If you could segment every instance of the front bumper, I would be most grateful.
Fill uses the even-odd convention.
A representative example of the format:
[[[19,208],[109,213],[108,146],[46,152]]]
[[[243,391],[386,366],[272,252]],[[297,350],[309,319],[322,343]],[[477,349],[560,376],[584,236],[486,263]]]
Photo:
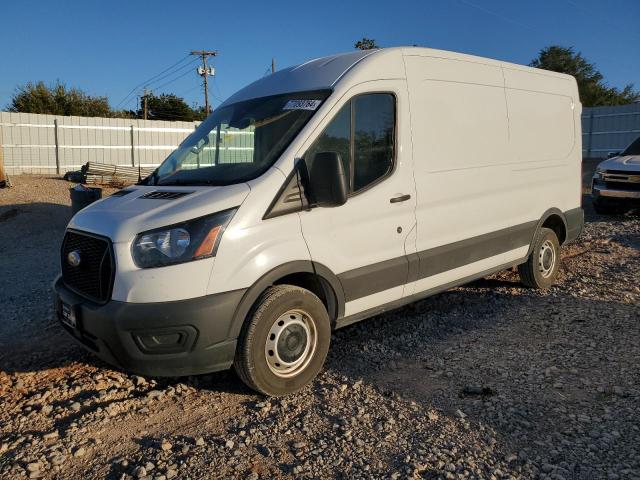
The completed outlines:
[[[128,371],[151,376],[180,376],[207,373],[227,369],[233,364],[237,338],[228,338],[235,312],[246,290],[238,290],[181,301],[142,304],[110,301],[105,304],[97,304],[79,296],[67,288],[60,277],[54,283],[54,302],[58,320],[65,329],[76,341],[108,363]],[[73,328],[62,322],[62,302],[74,312],[77,327]]]
[[[624,200],[628,199],[631,200],[640,200],[640,191],[636,190],[629,190],[609,189],[604,186],[601,186],[594,184],[592,188],[592,194],[595,198],[602,197],[613,199],[617,199]]]

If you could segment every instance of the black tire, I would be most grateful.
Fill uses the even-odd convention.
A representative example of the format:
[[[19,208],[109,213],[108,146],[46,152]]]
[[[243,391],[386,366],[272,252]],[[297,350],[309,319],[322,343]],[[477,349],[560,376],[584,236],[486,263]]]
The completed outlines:
[[[541,228],[537,233],[534,242],[533,249],[526,262],[518,266],[519,275],[522,283],[529,287],[539,289],[546,289],[553,285],[557,279],[560,265],[560,248],[558,238],[554,231],[548,228]]]
[[[600,198],[593,200],[593,207],[596,213],[602,215],[611,215],[624,214],[628,208],[626,206],[619,203],[613,203],[605,201]]]
[[[278,285],[269,288],[260,296],[246,320],[239,337],[234,363],[234,367],[241,380],[252,389],[269,396],[278,396],[290,394],[300,390],[315,378],[323,366],[329,347],[331,335],[330,320],[324,305],[316,295],[305,289],[290,285]],[[291,364],[279,363],[281,358],[292,360]],[[297,369],[286,365],[292,365],[300,361]],[[290,371],[284,371],[288,368],[294,368]]]

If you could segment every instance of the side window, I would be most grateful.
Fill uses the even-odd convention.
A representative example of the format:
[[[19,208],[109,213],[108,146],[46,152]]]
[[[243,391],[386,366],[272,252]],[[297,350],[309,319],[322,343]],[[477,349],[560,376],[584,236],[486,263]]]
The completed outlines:
[[[350,142],[351,120],[351,102],[347,102],[341,109],[304,155],[305,160],[310,167],[316,154],[322,152],[338,152],[341,156],[347,176],[347,179],[350,183],[350,175],[351,153]]]
[[[393,163],[395,128],[395,110],[394,97],[389,94],[369,94],[356,97],[354,101],[354,160],[353,191],[357,191],[371,184],[391,170]]]
[[[352,193],[361,190],[385,175],[392,169],[394,152],[395,128],[395,97],[387,93],[373,93],[356,96],[344,105],[303,156],[310,166],[316,153],[331,151],[340,153]]]

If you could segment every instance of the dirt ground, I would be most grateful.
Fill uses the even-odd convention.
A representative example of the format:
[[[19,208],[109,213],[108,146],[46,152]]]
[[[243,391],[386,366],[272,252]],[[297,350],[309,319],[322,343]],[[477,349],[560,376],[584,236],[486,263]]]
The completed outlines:
[[[113,369],[76,346],[59,327],[54,317],[49,285],[59,270],[59,247],[70,212],[67,183],[59,179],[21,176],[12,178],[15,187],[0,192],[0,478],[156,478],[480,478],[621,479],[640,478],[640,218],[637,212],[607,218],[593,214],[586,196],[587,224],[580,240],[563,248],[563,266],[559,285],[541,293],[521,287],[514,272],[504,272],[337,331],[334,335],[326,367],[316,382],[294,396],[269,400],[246,389],[232,372],[173,379],[143,378]]]

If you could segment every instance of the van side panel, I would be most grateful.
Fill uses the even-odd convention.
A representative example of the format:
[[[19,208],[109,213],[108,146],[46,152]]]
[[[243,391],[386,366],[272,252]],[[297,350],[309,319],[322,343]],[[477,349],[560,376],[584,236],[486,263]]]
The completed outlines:
[[[506,69],[498,62],[424,55],[406,54],[405,60],[411,105],[412,132],[417,199],[417,246],[419,269],[416,281],[405,289],[408,296],[502,265],[518,263],[525,259],[538,221],[544,212],[554,207],[566,211],[579,206],[580,165],[574,159],[579,136],[575,123],[575,106],[570,77],[537,75],[533,69]]]
[[[504,167],[509,161],[508,119],[503,87],[503,76],[499,66],[423,56],[406,56],[406,61],[411,107],[414,168],[418,201],[417,211],[418,227],[417,251],[424,251],[512,226],[508,204],[513,201],[514,193]]]
[[[554,207],[564,212],[579,207],[581,202],[581,160],[580,105],[575,80],[567,76],[560,76],[542,71],[513,66],[503,66],[510,130],[510,156],[514,163],[511,174],[514,182],[518,187],[523,208],[514,213],[517,222],[539,217],[549,208]]]
[[[575,143],[575,130],[573,121],[572,98],[566,96],[506,88],[506,95],[509,112],[509,121],[513,161],[524,163],[536,163],[549,162],[566,163]]]

